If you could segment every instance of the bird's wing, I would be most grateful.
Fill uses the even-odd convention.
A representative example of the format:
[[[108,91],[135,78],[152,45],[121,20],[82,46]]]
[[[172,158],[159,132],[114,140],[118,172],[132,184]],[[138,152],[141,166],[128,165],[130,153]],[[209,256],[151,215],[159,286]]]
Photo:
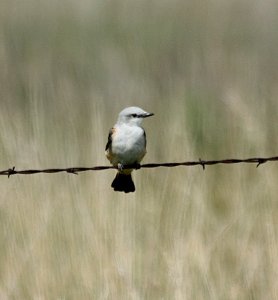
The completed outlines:
[[[109,150],[111,148],[112,140],[112,135],[115,131],[115,128],[111,128],[109,131],[108,139],[105,149],[105,151]]]
[[[143,128],[144,142],[144,146],[146,149],[147,142],[146,137],[146,133],[144,129]]]

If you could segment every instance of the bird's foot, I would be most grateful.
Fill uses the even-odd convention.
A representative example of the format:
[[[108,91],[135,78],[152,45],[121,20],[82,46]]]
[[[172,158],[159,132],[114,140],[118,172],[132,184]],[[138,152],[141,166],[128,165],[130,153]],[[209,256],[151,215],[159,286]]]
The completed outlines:
[[[120,163],[118,163],[117,167],[119,171],[123,171],[124,169],[128,169],[129,165],[124,165]],[[136,170],[141,168],[141,167],[140,163],[135,163],[131,165],[130,164],[130,169],[136,169]]]
[[[134,165],[136,170],[140,169],[141,168],[141,164],[139,163],[135,163]]]
[[[120,163],[119,162],[117,166],[118,170],[119,171],[123,171],[124,169],[124,165]]]

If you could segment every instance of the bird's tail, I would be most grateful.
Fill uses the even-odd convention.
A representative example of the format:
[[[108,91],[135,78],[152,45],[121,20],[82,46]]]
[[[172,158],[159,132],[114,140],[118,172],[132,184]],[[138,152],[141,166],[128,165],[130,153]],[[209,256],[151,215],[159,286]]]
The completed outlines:
[[[111,185],[112,188],[114,188],[114,191],[118,191],[127,193],[136,191],[135,190],[135,186],[131,176],[131,174],[123,174],[118,172]]]

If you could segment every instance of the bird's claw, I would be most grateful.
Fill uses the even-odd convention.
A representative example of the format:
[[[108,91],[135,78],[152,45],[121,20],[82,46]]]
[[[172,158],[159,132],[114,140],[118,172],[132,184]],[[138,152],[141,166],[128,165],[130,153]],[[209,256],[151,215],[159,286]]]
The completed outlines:
[[[135,163],[134,165],[136,170],[141,168],[141,167],[140,163]]]
[[[119,171],[123,171],[124,167],[124,165],[120,163],[119,162],[117,166]]]
[[[124,165],[120,163],[118,163],[117,167],[119,171],[124,171],[122,170],[127,169],[128,165]],[[140,163],[135,163],[131,165],[130,164],[131,169],[136,169],[136,170],[141,168],[141,167]]]

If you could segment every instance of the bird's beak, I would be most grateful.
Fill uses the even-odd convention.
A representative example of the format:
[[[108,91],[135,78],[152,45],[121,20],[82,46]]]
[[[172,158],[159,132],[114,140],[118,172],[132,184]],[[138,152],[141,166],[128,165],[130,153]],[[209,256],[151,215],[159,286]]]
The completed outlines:
[[[149,117],[154,115],[154,113],[145,113],[141,116],[144,118]]]

